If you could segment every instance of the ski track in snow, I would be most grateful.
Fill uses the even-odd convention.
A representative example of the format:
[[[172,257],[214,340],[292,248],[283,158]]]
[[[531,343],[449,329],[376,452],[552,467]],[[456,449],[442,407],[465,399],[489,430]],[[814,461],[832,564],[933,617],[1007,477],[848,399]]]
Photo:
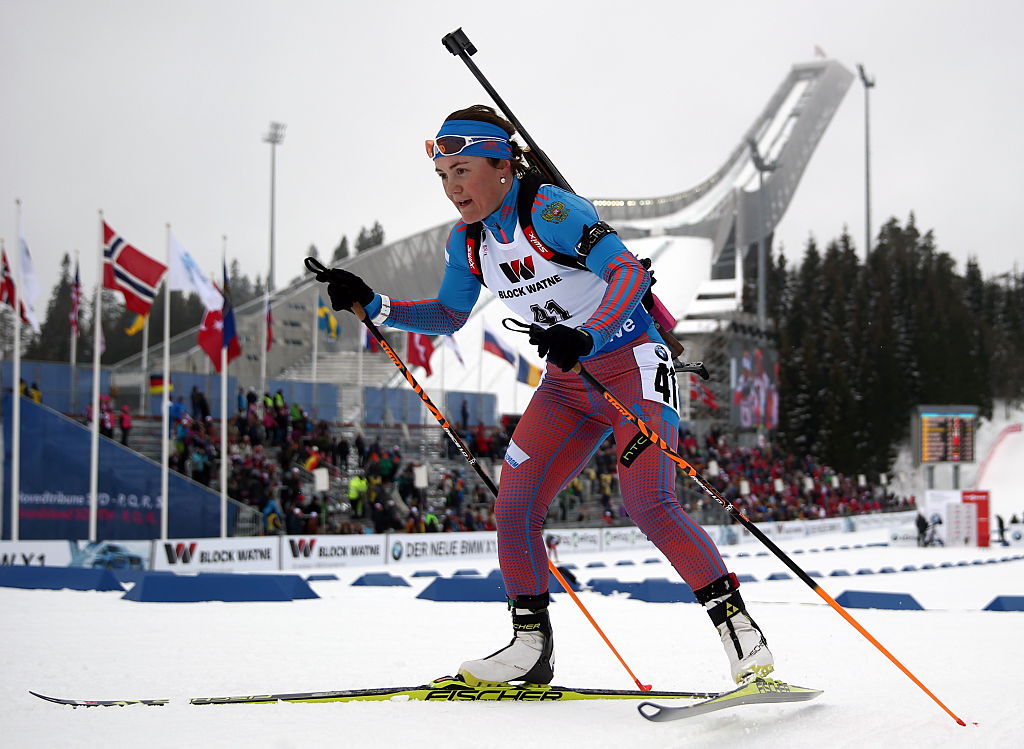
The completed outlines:
[[[0,589],[0,636],[6,645],[0,659],[0,716],[5,746],[290,747],[400,747],[466,740],[492,747],[522,747],[525,733],[548,747],[741,747],[755,741],[790,747],[906,746],[912,743],[959,747],[1014,746],[1019,740],[1019,698],[1014,677],[1024,669],[1019,641],[1024,613],[980,611],[996,595],[1024,595],[1024,559],[988,565],[869,576],[828,577],[830,570],[999,558],[1024,551],[1024,547],[990,549],[887,547],[837,549],[885,539],[885,530],[790,541],[785,547],[803,568],[822,571],[821,586],[835,598],[845,590],[888,590],[911,593],[930,611],[850,610],[855,618],[969,725],[959,726],[808,587],[795,580],[743,584],[744,595],[772,645],[781,679],[826,690],[824,696],[805,704],[745,707],[675,723],[655,724],[644,721],[631,703],[493,704],[360,703],[190,706],[187,697],[415,684],[454,671],[462,660],[494,651],[510,636],[507,614],[502,604],[431,602],[414,597],[431,579],[410,577],[415,566],[397,568],[413,587],[352,587],[350,583],[370,568],[339,568],[337,581],[311,583],[323,598],[282,603],[151,604],[122,601],[119,593]],[[583,592],[582,599],[641,681],[666,689],[721,690],[729,687],[725,655],[704,612],[695,604],[657,604]],[[632,689],[632,681],[564,593],[552,607],[557,651],[556,684]],[[643,564],[652,551],[603,554],[608,568],[589,570],[582,566],[597,557],[564,554],[562,561],[577,563],[579,577],[612,576],[625,580],[674,576],[667,563]],[[170,706],[72,709],[46,703],[28,695],[28,689],[69,698],[172,698]],[[724,547],[733,570],[763,578],[783,567],[774,557],[735,557],[742,550],[756,555],[757,546]],[[491,559],[428,565],[444,574],[473,565],[485,574],[496,565]],[[614,566],[619,558],[635,560],[635,567]],[[810,553],[831,544],[837,551]]]

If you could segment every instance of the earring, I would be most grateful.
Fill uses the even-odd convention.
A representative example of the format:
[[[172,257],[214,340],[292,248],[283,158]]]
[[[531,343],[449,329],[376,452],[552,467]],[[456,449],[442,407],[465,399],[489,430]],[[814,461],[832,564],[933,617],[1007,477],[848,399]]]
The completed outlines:
[[[505,184],[507,180],[506,179],[505,177],[501,177],[500,179],[500,183],[503,184]]]

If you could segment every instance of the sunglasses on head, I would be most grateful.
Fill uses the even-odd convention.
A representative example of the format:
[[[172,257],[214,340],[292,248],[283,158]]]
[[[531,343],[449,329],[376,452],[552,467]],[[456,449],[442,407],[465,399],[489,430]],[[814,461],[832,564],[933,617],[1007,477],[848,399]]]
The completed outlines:
[[[496,142],[509,144],[509,140],[504,138],[487,136],[473,136],[447,135],[425,141],[425,147],[428,157],[446,156],[457,155],[470,146],[482,142]]]

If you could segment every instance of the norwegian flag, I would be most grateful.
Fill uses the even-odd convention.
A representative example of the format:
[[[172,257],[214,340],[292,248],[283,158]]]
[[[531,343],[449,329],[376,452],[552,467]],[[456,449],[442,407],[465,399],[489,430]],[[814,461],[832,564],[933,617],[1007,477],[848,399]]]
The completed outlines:
[[[0,304],[4,304],[14,309],[16,304],[19,308],[21,320],[24,324],[29,324],[29,320],[27,316],[24,304],[17,297],[17,292],[10,264],[4,250],[0,262],[2,266],[2,271],[0,271]]]
[[[80,334],[80,312],[82,293],[79,270],[79,266],[76,259],[76,267],[74,281],[71,288],[71,309],[69,315],[69,323],[72,334],[77,338]]]
[[[167,269],[165,265],[151,258],[129,244],[103,221],[104,249],[104,270],[103,287],[119,291],[124,295],[126,308],[140,315],[148,315],[156,294],[156,288]]]
[[[696,375],[691,374],[690,391],[690,398],[691,402],[697,402],[698,400],[710,409],[715,411],[719,410],[717,399],[713,392],[700,381]]]

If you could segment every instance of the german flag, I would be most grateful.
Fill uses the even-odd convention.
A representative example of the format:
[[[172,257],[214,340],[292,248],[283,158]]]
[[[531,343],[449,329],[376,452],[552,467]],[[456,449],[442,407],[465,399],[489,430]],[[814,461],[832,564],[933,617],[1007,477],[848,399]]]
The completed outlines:
[[[162,375],[150,375],[149,380],[149,394],[162,394],[164,390],[164,381]],[[168,392],[173,392],[174,388],[172,380],[168,387]]]

